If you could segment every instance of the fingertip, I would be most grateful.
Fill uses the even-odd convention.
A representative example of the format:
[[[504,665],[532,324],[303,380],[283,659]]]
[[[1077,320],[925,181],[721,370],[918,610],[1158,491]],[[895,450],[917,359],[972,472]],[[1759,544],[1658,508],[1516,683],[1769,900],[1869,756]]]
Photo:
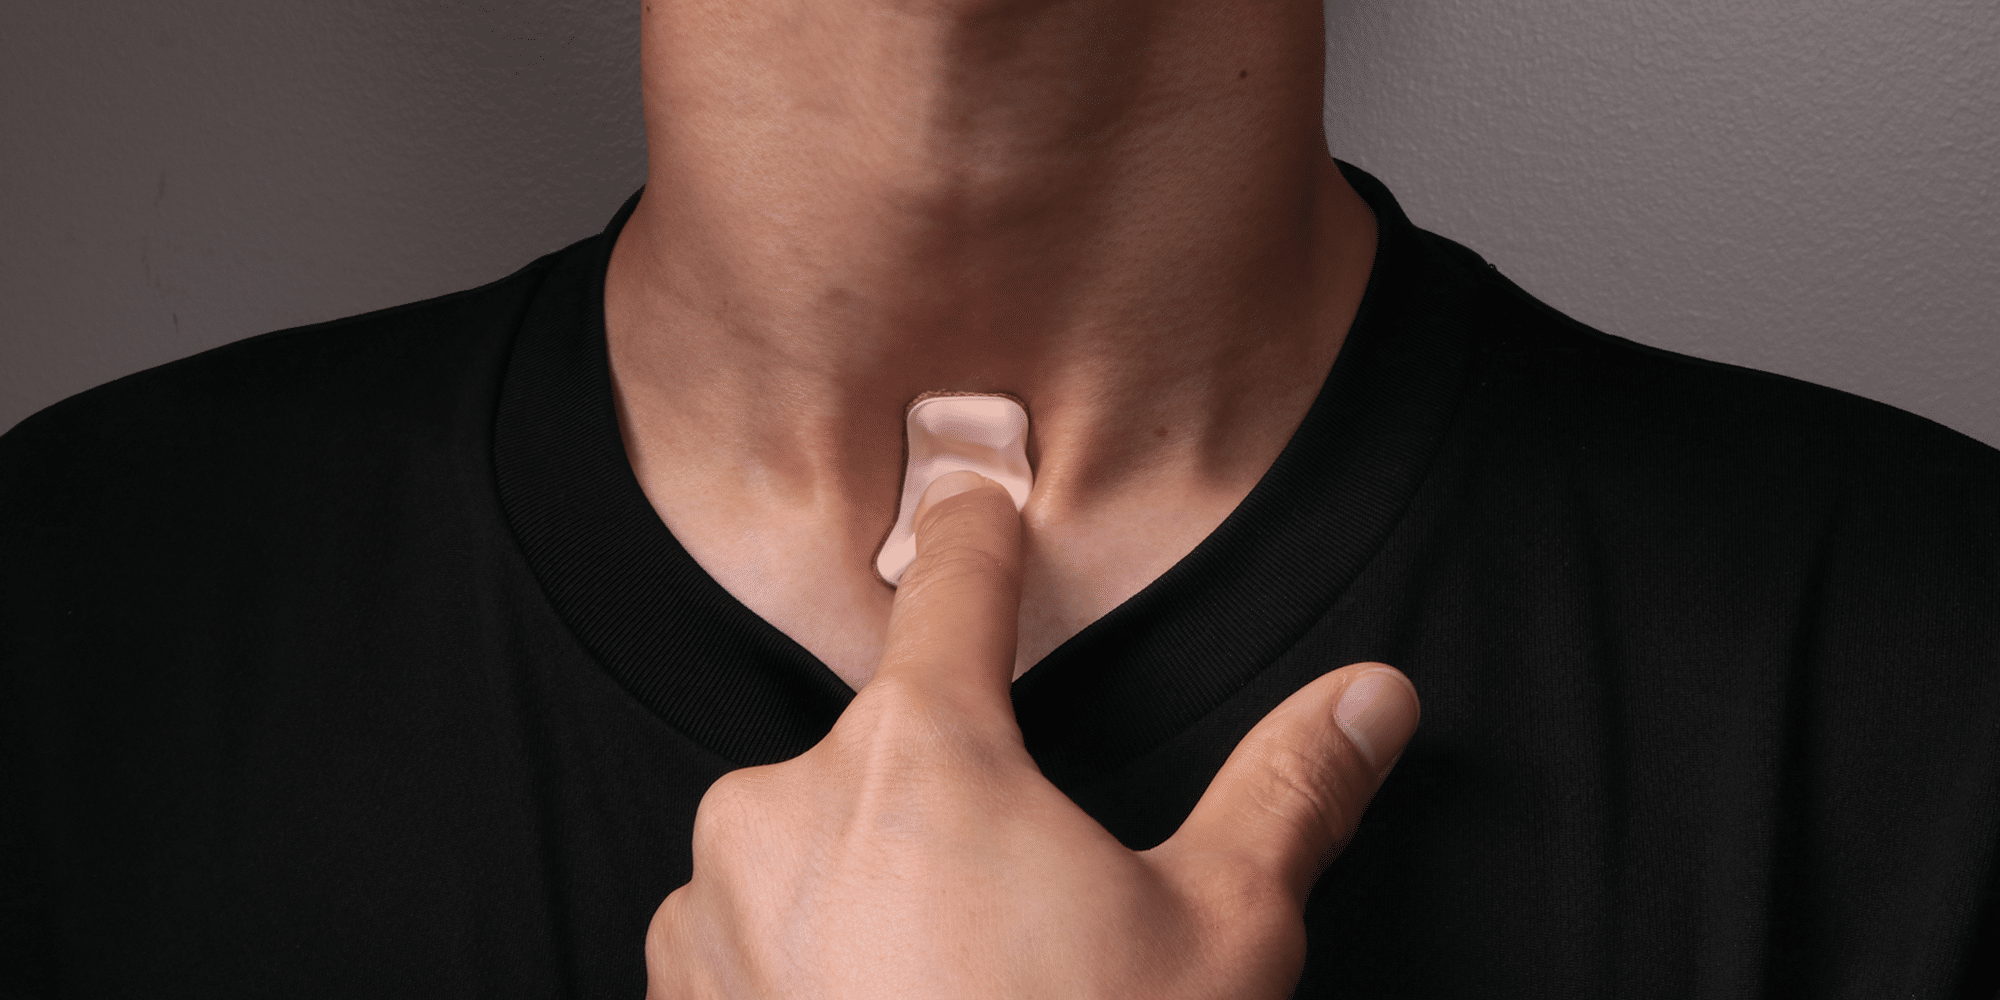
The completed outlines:
[[[1337,724],[1379,779],[1387,774],[1413,734],[1420,717],[1420,702],[1413,683],[1400,671],[1386,664],[1371,662],[1350,666],[1360,672],[1348,681],[1336,705],[1335,716]]]
[[[1390,664],[1379,661],[1361,661],[1342,668],[1342,672],[1350,672],[1355,675],[1350,683],[1360,680],[1362,675],[1370,673],[1380,673],[1391,676],[1405,688],[1412,702],[1420,706],[1421,700],[1414,683],[1404,672]]]
[[[871,684],[896,675],[915,682],[920,690],[972,689],[994,716],[1011,718],[1010,686],[1017,652],[1021,586],[1019,517],[1001,518],[1017,512],[1002,484],[971,470],[955,470],[930,482],[915,513],[916,553],[897,588],[883,654]],[[993,493],[963,500],[946,513],[931,510],[945,500],[989,486]]]
[[[961,469],[953,471],[939,477],[930,484],[920,500],[915,516],[919,524],[931,508],[941,501],[986,485],[999,485],[974,471]]]

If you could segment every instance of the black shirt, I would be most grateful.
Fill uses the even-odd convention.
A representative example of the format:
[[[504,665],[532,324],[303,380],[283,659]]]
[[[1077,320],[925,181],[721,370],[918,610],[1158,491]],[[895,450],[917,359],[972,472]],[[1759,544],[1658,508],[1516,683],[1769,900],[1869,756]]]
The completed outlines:
[[[1151,585],[1055,650],[1014,685],[1023,735],[1048,777],[1131,848],[1152,847],[1176,830],[1240,736],[1282,699],[1321,673],[1364,659],[1396,664],[1419,688],[1424,720],[1351,844],[1314,890],[1303,996],[1494,997],[1993,996],[2000,939],[2000,452],[1910,413],[1820,386],[1651,348],[1589,329],[1536,301],[1462,246],[1414,227],[1378,180],[1339,164],[1378,217],[1378,250],[1361,309],[1312,409],[1265,477],[1208,539]],[[853,693],[837,675],[707,577],[655,515],[626,464],[611,404],[601,298],[608,252],[637,195],[601,233],[470,292],[247,340],[116,381],[43,410],[0,439],[0,990],[33,996],[643,996],[642,937],[654,908],[689,877],[689,827],[701,793],[726,770],[794,757],[826,733]]]

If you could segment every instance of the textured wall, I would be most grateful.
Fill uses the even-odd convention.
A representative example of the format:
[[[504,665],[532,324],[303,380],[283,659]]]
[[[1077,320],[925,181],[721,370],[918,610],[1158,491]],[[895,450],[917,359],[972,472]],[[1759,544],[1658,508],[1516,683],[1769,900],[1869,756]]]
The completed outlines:
[[[122,375],[243,337],[421,299],[485,283],[598,230],[645,178],[639,99],[636,1],[464,0],[64,0],[0,7],[0,11],[0,429],[67,395]]]
[[[1686,354],[1783,374],[1886,402],[2000,447],[2000,1],[1980,0],[1330,0],[1327,133],[1334,152],[1383,178],[1417,224],[1470,245],[1536,297],[1603,331]]]
[[[2000,447],[2000,6],[1992,0],[1670,0],[1588,3],[1554,0],[1330,0],[1328,120],[1333,152],[1383,177],[1419,224],[1469,244],[1546,302],[1606,331],[1681,352],[1786,374],[1886,401]],[[644,177],[633,1],[189,0],[147,3],[10,3],[0,20],[0,425],[91,385],[233,339],[471,287],[596,230]]]

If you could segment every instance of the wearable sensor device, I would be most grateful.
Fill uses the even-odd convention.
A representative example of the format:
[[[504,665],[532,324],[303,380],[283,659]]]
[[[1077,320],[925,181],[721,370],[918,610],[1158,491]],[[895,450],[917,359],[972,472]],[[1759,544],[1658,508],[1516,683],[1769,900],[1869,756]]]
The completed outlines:
[[[915,557],[914,516],[921,498],[935,480],[953,471],[971,470],[1004,486],[1019,510],[1025,505],[1034,479],[1025,451],[1029,417],[1021,400],[1010,395],[957,392],[925,392],[914,399],[906,409],[906,470],[898,517],[876,557],[876,569],[883,580],[895,587]]]

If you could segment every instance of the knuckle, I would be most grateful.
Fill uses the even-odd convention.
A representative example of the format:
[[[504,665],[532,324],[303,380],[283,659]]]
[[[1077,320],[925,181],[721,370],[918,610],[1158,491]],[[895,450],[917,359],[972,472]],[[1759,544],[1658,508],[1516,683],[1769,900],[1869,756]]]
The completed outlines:
[[[692,827],[692,847],[694,860],[698,867],[704,859],[713,859],[742,848],[744,834],[757,828],[756,817],[762,812],[767,780],[764,776],[749,773],[763,768],[746,768],[726,773],[710,785],[698,804]]]
[[[1315,839],[1337,843],[1343,840],[1360,818],[1362,790],[1351,780],[1343,758],[1324,741],[1301,743],[1279,740],[1267,747],[1262,781],[1257,783],[1256,799],[1264,809],[1307,827],[1304,832]]]
[[[921,731],[932,726],[932,696],[913,681],[902,676],[884,674],[872,679],[850,702],[839,723],[844,726],[843,737],[850,743],[857,741],[879,747],[885,734]]]
[[[830,738],[811,752],[823,754],[830,769],[849,782],[865,782],[871,775],[920,769],[926,758],[936,756],[931,747],[939,741],[935,736],[938,727],[921,692],[901,678],[880,676],[858,692],[836,724]]]
[[[865,733],[870,742],[878,741],[886,734],[908,735],[937,732],[944,724],[943,717],[948,711],[943,695],[917,679],[895,674],[882,674],[871,680],[850,703],[848,712],[853,715],[857,724],[854,728],[857,735]]]
[[[686,899],[687,887],[682,886],[668,895],[656,910],[648,926],[645,937],[648,949],[659,948],[669,950],[676,944],[682,933],[682,902]]]
[[[887,801],[925,798],[939,794],[960,798],[994,797],[997,789],[1013,789],[1028,771],[1039,774],[1010,719],[994,719],[916,681],[883,676],[859,692],[835,727],[835,735],[812,752],[822,754],[824,773],[848,782],[872,809]]]
[[[713,994],[699,978],[704,964],[688,961],[689,956],[713,951],[712,942],[703,939],[712,922],[692,919],[690,896],[695,887],[689,883],[672,892],[655,911],[643,939],[643,951],[648,1000],[668,1000]]]

